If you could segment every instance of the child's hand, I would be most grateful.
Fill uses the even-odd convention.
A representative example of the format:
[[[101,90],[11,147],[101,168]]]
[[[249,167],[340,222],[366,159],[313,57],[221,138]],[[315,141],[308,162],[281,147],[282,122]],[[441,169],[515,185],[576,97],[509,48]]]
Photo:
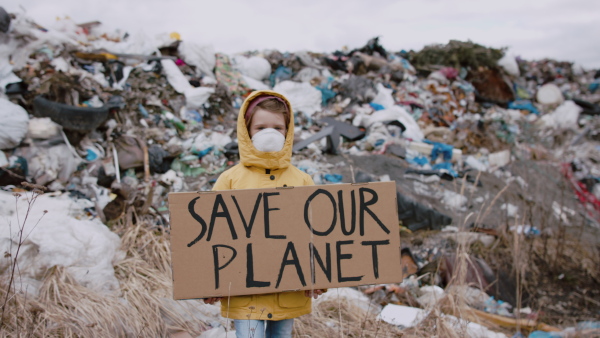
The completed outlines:
[[[305,290],[305,296],[311,298],[309,297],[313,297],[315,299],[319,298],[317,297],[319,296],[325,292],[325,290],[320,289],[316,289],[314,290]]]
[[[211,305],[223,299],[223,297],[216,297],[212,298],[205,298],[204,301],[205,304],[211,304]]]

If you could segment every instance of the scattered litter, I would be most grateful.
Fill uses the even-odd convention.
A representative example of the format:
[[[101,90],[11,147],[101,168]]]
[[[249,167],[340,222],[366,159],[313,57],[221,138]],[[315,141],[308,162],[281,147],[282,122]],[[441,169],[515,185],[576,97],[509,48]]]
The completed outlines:
[[[6,13],[0,6],[0,30],[4,41],[0,61],[0,180],[0,208],[14,224],[14,193],[24,195],[32,183],[49,190],[35,201],[49,211],[22,246],[20,287],[35,297],[43,283],[41,276],[52,267],[63,266],[80,285],[103,294],[120,295],[120,270],[114,268],[124,258],[119,237],[123,224],[149,230],[157,238],[170,231],[167,197],[170,192],[211,190],[218,175],[240,161],[235,118],[242,103],[252,90],[269,89],[282,93],[292,102],[295,130],[292,162],[319,184],[395,181],[399,231],[405,236],[401,252],[406,278],[396,284],[371,286],[370,299],[363,291],[348,288],[332,289],[314,302],[346,302],[403,329],[421,325],[430,311],[390,304],[401,300],[435,308],[449,290],[443,290],[459,273],[456,246],[469,247],[466,284],[479,286],[458,291],[473,308],[513,320],[510,303],[546,312],[556,319],[579,305],[570,298],[580,297],[590,318],[596,311],[597,251],[591,229],[600,228],[600,72],[566,62],[546,59],[527,61],[505,50],[455,40],[414,51],[387,51],[375,37],[358,49],[319,53],[308,52],[250,51],[234,55],[217,53],[214,46],[182,40],[177,32],[150,37],[121,31],[110,32],[99,22],[78,24],[65,17],[51,27],[42,27],[22,13]],[[549,255],[540,260],[523,260],[540,271],[556,272],[551,279],[565,284],[578,275],[573,297],[559,294],[561,288],[537,290],[537,278],[526,279],[528,293],[517,302],[511,272],[501,271],[518,236],[506,241],[506,222],[511,232],[532,242],[526,254]],[[172,302],[166,297],[156,304],[166,324],[186,334],[205,337],[224,337],[225,331],[217,308],[196,302]],[[463,336],[501,336],[482,327],[445,314],[439,318]],[[573,249],[564,227],[576,225],[589,257]],[[14,233],[0,232],[0,244],[9,252],[15,248]],[[143,250],[163,251],[158,242],[146,241]],[[596,321],[565,330],[596,330]],[[572,259],[586,273],[575,273],[565,266]],[[532,319],[539,313],[521,308],[515,312]],[[169,281],[168,273],[153,267],[150,273]],[[493,270],[482,258],[493,257]],[[17,209],[24,213],[22,196]],[[165,289],[151,291],[161,296]]]
[[[550,83],[546,84],[539,88],[536,94],[536,98],[539,103],[547,105],[556,105],[561,104],[564,100],[562,93],[559,87],[554,84]]]

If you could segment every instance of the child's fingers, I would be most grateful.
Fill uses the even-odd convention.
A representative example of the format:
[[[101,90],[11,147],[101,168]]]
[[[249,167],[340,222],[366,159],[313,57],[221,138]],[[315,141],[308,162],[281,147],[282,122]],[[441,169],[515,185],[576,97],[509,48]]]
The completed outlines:
[[[311,297],[312,297],[317,300],[318,296],[322,295],[324,290],[320,289],[316,289],[314,290],[306,290],[305,292],[305,296],[310,298]]]
[[[213,305],[214,303],[219,301],[223,298],[221,297],[215,297],[211,298],[208,298],[204,299],[204,303],[209,304]]]

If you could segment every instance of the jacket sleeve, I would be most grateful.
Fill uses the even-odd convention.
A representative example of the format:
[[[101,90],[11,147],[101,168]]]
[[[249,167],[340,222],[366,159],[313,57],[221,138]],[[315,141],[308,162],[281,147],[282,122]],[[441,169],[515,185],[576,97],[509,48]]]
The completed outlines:
[[[228,175],[226,171],[219,176],[212,189],[213,191],[220,190],[231,190],[231,180]]]
[[[315,185],[315,184],[311,176],[305,173],[304,185],[306,186],[310,186]]]

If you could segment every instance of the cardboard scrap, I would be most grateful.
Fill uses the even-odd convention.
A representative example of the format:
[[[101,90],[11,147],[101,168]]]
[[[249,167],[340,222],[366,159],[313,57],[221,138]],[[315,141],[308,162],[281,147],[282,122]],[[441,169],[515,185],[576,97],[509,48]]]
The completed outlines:
[[[346,184],[202,192],[169,193],[169,205],[171,221],[171,243],[174,299],[185,299],[269,293],[296,290],[304,290],[386,283],[402,282],[402,276],[395,181],[358,184]]]

